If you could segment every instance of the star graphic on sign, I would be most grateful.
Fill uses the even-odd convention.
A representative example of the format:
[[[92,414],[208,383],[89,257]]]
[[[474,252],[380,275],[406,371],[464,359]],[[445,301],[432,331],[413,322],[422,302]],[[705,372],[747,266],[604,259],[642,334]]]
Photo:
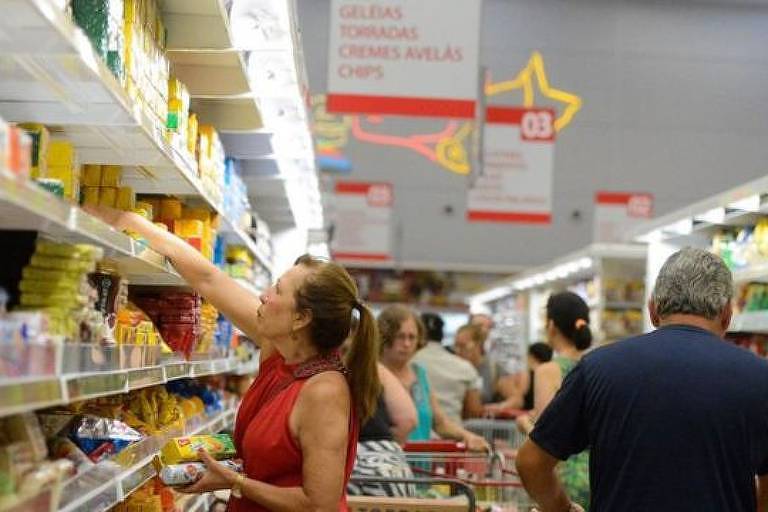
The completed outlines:
[[[314,132],[317,139],[319,152],[332,156],[339,152],[348,142],[350,135],[357,140],[373,144],[398,147],[413,151],[451,172],[462,175],[468,174],[471,168],[467,146],[474,128],[474,122],[449,120],[439,129],[433,132],[403,135],[386,133],[379,129],[385,122],[384,116],[355,116],[335,115],[325,112],[325,96],[313,96],[314,119]],[[555,131],[559,132],[570,124],[582,106],[582,99],[576,94],[552,87],[547,76],[543,56],[535,50],[526,64],[514,78],[496,83],[488,82],[485,87],[485,96],[490,97],[510,92],[522,91],[522,107],[536,108],[536,97],[547,98],[563,105],[554,124]]]
[[[485,90],[487,96],[493,96],[511,91],[522,90],[523,94],[523,107],[535,107],[535,96],[536,88],[534,84],[535,79],[540,95],[565,105],[560,115],[554,123],[555,130],[559,131],[569,124],[582,106],[582,101],[580,97],[572,93],[551,87],[547,76],[543,58],[541,53],[534,51],[527,64],[514,79],[500,82],[487,84]]]

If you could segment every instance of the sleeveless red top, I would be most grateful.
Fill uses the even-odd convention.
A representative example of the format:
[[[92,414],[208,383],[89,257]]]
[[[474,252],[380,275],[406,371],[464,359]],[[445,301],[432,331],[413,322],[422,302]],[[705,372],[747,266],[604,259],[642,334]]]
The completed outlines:
[[[289,426],[289,417],[303,385],[310,376],[326,371],[347,372],[336,353],[331,356],[318,358],[299,365],[288,365],[277,351],[261,364],[258,376],[243,398],[237,417],[233,437],[239,456],[243,461],[245,475],[249,478],[280,487],[302,487],[302,465],[303,459],[301,449],[292,436]],[[359,428],[353,412],[350,416],[349,434],[343,491],[339,511],[347,511],[345,488],[354,465]],[[259,512],[269,510],[246,498],[238,499],[232,496],[227,509],[231,512]]]

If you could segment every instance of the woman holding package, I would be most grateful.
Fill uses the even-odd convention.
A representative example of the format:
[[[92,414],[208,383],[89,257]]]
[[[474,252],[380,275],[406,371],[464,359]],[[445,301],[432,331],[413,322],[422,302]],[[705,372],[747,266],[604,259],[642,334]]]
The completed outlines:
[[[359,424],[369,418],[375,408],[380,389],[376,366],[378,353],[376,323],[371,313],[358,299],[355,283],[341,266],[304,255],[260,297],[256,297],[220,270],[184,241],[160,229],[136,214],[101,208],[90,211],[118,229],[134,231],[146,239],[152,248],[169,258],[179,273],[189,284],[250,337],[260,342],[261,357],[259,374],[243,399],[235,425],[234,438],[239,457],[243,459],[244,473],[240,475],[201,453],[208,470],[200,480],[183,490],[191,494],[231,488],[230,510],[238,512],[313,510],[330,511],[346,510],[344,490],[354,463]],[[337,351],[349,333],[353,311],[358,311],[360,321],[344,365]]]

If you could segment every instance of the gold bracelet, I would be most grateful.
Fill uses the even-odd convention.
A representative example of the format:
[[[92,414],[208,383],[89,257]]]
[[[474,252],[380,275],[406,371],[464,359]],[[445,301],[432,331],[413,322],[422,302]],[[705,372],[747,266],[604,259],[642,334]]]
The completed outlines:
[[[234,482],[231,487],[231,495],[238,499],[242,498],[242,487],[244,483],[246,478],[244,474],[240,473]]]

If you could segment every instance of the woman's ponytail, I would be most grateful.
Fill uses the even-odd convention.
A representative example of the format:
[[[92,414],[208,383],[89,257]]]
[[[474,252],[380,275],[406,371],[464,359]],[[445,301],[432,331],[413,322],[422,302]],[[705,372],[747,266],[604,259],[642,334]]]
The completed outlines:
[[[374,414],[381,389],[381,385],[378,376],[377,364],[379,352],[379,338],[377,324],[371,311],[364,304],[358,303],[354,307],[359,313],[359,322],[346,358],[346,365],[349,370],[349,381],[352,397],[359,422],[363,423]]]

